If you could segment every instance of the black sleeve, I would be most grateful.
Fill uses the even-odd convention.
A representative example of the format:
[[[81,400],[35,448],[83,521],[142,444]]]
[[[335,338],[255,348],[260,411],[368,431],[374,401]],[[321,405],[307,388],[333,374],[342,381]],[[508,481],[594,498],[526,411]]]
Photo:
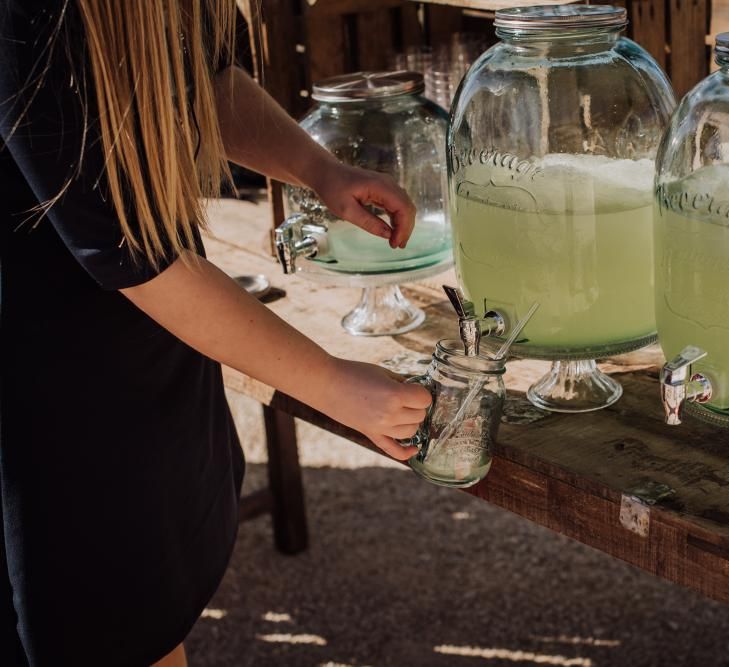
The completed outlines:
[[[104,158],[90,68],[87,64],[81,20],[74,0],[8,0],[0,6],[0,150],[8,150],[41,205],[57,197],[40,224],[51,223],[69,250],[88,273],[105,289],[122,289],[146,282],[175,260],[170,254],[156,269],[142,256],[133,258],[123,240],[122,229],[107,191],[103,168]],[[37,220],[38,212],[29,212],[27,225]],[[132,210],[128,207],[130,225],[136,225]]]

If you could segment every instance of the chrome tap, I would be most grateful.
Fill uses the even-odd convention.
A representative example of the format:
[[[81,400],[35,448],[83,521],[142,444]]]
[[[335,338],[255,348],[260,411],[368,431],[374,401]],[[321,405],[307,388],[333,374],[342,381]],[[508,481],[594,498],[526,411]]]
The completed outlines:
[[[479,354],[481,336],[500,336],[504,334],[507,328],[506,319],[496,311],[487,311],[482,319],[476,315],[474,304],[466,299],[458,288],[443,285],[443,289],[451,302],[458,315],[460,336],[467,356],[475,356]]]
[[[665,413],[665,423],[671,425],[681,425],[681,414],[684,403],[689,402],[706,403],[712,398],[712,387],[708,378],[698,373],[692,374],[691,370],[692,364],[705,357],[707,353],[703,350],[694,346],[688,346],[672,360],[664,365],[661,371],[660,378],[662,401]]]
[[[310,216],[299,213],[288,217],[275,231],[275,243],[278,259],[285,274],[296,273],[296,257],[301,256],[308,258],[312,258],[328,252],[327,234],[327,227],[321,223],[312,222]]]

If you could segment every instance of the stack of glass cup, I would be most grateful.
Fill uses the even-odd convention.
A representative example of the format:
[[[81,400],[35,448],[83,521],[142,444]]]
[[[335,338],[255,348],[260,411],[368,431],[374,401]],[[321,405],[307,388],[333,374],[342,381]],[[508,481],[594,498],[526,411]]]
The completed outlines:
[[[425,84],[425,97],[449,111],[454,96],[460,82],[472,64],[488,45],[482,36],[469,33],[454,33],[449,43],[435,49],[426,46],[410,47],[403,53],[394,54],[390,59],[390,67],[395,70],[407,70],[423,73]]]

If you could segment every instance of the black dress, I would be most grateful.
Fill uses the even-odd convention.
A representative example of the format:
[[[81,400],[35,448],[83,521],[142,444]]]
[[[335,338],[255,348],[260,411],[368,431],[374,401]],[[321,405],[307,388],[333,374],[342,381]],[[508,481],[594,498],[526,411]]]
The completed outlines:
[[[116,290],[152,279],[156,272],[149,265],[132,263],[121,241],[122,235],[101,178],[103,160],[80,20],[74,1],[6,0],[0,4],[0,532],[0,666],[145,666],[161,658],[183,640],[221,580],[235,540],[243,459],[224,393],[220,367],[161,328]],[[36,226],[38,206],[56,195],[70,176],[70,186]],[[85,135],[81,98],[86,88],[89,117]],[[66,16],[59,22],[59,13],[66,4]]]

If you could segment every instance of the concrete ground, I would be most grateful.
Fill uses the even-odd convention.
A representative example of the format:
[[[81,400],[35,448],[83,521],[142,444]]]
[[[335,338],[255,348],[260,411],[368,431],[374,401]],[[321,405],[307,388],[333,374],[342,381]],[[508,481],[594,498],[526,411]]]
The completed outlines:
[[[269,517],[262,517],[242,525],[231,565],[218,592],[195,627],[187,644],[191,667],[492,667],[549,665],[583,667],[717,667],[729,664],[729,608],[649,575],[460,492],[432,486],[383,457],[299,423],[300,448],[307,499],[311,545],[308,552],[291,558],[274,551]],[[235,395],[231,399],[249,464],[245,488],[246,492],[266,485],[265,454],[258,404]]]

